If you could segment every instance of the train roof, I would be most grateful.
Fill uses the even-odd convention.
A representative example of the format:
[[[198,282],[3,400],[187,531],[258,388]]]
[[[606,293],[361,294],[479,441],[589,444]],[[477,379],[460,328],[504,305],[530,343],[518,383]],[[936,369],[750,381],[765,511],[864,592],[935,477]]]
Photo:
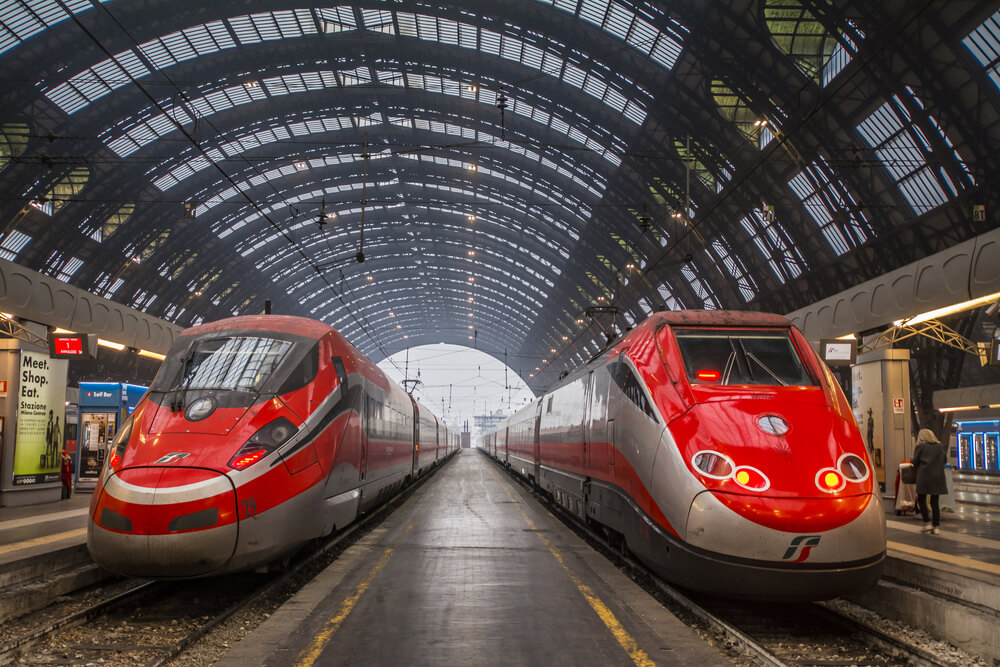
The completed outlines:
[[[222,319],[188,328],[180,335],[195,335],[219,331],[238,330],[254,330],[277,331],[285,332],[305,337],[318,339],[333,330],[330,326],[313,319],[295,316],[281,315],[248,315]]]
[[[793,325],[786,317],[771,313],[729,310],[680,310],[678,311],[665,311],[653,314],[650,319],[657,323],[664,323],[674,326],[692,325],[697,326],[766,326],[789,327]]]

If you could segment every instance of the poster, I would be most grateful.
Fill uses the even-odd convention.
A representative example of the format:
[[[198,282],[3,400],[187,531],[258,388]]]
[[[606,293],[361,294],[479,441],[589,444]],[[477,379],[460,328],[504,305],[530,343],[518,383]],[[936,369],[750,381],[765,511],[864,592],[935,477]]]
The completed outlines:
[[[857,424],[876,470],[876,479],[882,485],[885,481],[885,472],[883,459],[884,451],[884,435],[882,422],[884,406],[882,390],[882,380],[881,363],[875,362],[852,366],[852,407]]]
[[[61,456],[65,421],[65,402],[68,361],[63,359],[50,359],[47,353],[40,353],[21,350],[20,354],[16,435],[13,471],[13,485],[18,486],[60,481]]]

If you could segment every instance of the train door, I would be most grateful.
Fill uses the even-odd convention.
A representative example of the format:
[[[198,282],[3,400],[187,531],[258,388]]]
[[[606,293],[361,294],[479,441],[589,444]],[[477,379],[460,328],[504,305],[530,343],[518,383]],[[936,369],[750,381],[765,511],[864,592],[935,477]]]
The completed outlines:
[[[368,453],[368,440],[370,429],[370,416],[371,412],[369,404],[370,398],[365,392],[359,406],[361,412],[360,417],[361,424],[360,445],[359,478],[361,482],[364,482],[366,477]]]
[[[435,463],[440,459],[441,430],[440,423],[435,416]]]
[[[419,468],[420,418],[419,410],[414,399],[410,396],[413,418],[413,442],[411,450],[411,475],[416,475]]]
[[[582,433],[583,451],[582,463],[584,468],[590,468],[592,455],[593,444],[591,437],[589,426],[591,419],[591,398],[593,391],[594,371],[592,370],[588,373],[584,389],[584,417],[581,432]]]
[[[599,372],[591,372],[590,392],[587,411],[588,419],[585,429],[589,446],[590,457],[589,466],[605,469],[611,464],[609,459],[611,448],[608,427],[608,404],[610,375],[602,368]]]
[[[539,400],[534,420],[533,437],[534,461],[536,468],[536,480],[537,478],[538,468],[541,464],[540,445],[540,426],[543,401]]]

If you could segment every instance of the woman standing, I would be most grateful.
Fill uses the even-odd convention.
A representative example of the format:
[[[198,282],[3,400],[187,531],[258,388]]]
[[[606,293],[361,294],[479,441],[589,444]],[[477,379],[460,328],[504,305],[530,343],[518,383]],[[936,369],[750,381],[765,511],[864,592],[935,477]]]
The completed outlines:
[[[945,450],[932,430],[924,428],[919,431],[915,450],[910,462],[916,469],[916,501],[925,523],[923,531],[939,534],[940,515],[939,500],[941,495],[947,494],[947,486],[944,469],[946,458]],[[929,495],[931,516],[929,516],[926,499]]]

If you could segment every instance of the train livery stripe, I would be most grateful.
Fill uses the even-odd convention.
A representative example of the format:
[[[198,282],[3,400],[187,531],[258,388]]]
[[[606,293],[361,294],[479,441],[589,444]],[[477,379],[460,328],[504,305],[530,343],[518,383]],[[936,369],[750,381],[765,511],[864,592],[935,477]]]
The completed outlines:
[[[980,561],[965,557],[946,554],[936,551],[913,546],[893,541],[889,541],[886,546],[890,549],[903,552],[912,555],[949,563],[963,567],[989,573],[996,575],[1000,575],[1000,565]]]
[[[394,551],[393,547],[388,547],[383,552],[381,557],[372,569],[368,572],[352,594],[342,604],[338,613],[327,622],[322,629],[299,655],[294,664],[298,667],[309,667],[316,662],[336,631],[351,612],[360,598],[380,571],[384,568]]]
[[[562,555],[555,546],[537,527],[524,511],[521,505],[510,492],[508,485],[503,483],[494,469],[490,467],[491,473],[508,497],[524,518],[530,529],[542,541],[573,583],[584,597],[601,620],[609,630],[637,667],[655,667],[655,663],[638,645],[636,641],[621,624],[614,614],[570,568],[566,563]]]

